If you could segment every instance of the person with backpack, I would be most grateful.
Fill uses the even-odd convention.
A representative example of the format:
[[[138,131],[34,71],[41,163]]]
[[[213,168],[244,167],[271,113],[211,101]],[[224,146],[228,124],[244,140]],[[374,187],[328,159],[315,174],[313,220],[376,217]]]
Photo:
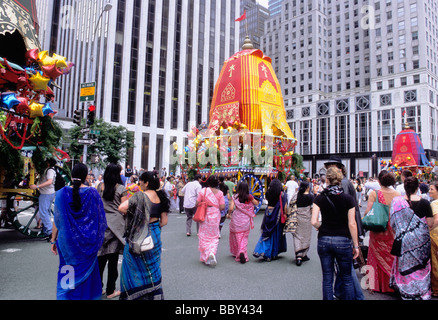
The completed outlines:
[[[39,190],[40,193],[39,198],[39,214],[42,221],[43,227],[42,231],[44,236],[51,237],[53,225],[51,219],[51,206],[54,200],[56,192],[55,187],[55,181],[57,173],[54,167],[56,163],[56,159],[50,158],[46,160],[47,167],[41,175],[39,180],[39,184],[29,186],[30,189],[35,190]]]

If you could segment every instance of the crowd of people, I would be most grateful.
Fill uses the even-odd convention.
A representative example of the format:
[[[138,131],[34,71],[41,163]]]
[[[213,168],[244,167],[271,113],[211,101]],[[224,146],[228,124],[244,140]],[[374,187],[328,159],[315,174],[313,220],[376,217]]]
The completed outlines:
[[[46,226],[46,219],[42,220],[45,230],[51,229],[51,251],[59,256],[57,299],[98,299],[105,295],[109,298],[132,299],[164,299],[161,281],[161,228],[168,223],[168,213],[172,211],[186,215],[185,233],[189,238],[192,234],[192,224],[200,203],[206,204],[205,218],[196,223],[200,261],[211,268],[218,264],[217,252],[225,220],[229,219],[229,252],[237,262],[244,264],[249,261],[248,244],[249,234],[254,228],[255,208],[259,203],[250,193],[248,184],[244,181],[237,182],[234,178],[211,175],[207,178],[197,174],[189,182],[178,176],[160,176],[164,171],[142,172],[140,176],[132,174],[124,181],[125,174],[120,165],[110,163],[96,183],[90,183],[90,173],[85,165],[79,164],[72,169],[72,184],[55,192],[54,226]],[[292,234],[296,265],[300,267],[307,261],[312,237],[312,229],[317,229],[317,252],[321,263],[323,300],[337,299],[360,300],[365,298],[352,262],[363,254],[364,240],[367,233],[362,224],[362,217],[372,213],[374,203],[378,202],[389,208],[389,221],[384,231],[369,231],[369,243],[366,258],[369,291],[386,293],[397,292],[402,299],[428,299],[438,294],[438,182],[420,181],[409,171],[403,171],[398,186],[394,174],[383,170],[376,179],[362,179],[350,180],[346,177],[344,165],[339,157],[333,155],[325,165],[327,174],[317,179],[290,176],[284,184],[276,178],[269,181],[265,196],[265,205],[260,236],[252,252],[253,257],[270,262],[287,250],[286,234]],[[67,267],[74,267],[75,277],[73,285],[66,285],[64,277]],[[145,231],[153,243],[151,248],[139,251],[145,240],[138,244]],[[53,174],[32,188],[43,188],[53,182]],[[123,257],[120,277],[118,270],[118,261],[122,253]],[[364,201],[366,205],[364,215],[359,209]],[[106,288],[103,279],[105,267],[107,271]],[[120,280],[120,290],[115,289]]]

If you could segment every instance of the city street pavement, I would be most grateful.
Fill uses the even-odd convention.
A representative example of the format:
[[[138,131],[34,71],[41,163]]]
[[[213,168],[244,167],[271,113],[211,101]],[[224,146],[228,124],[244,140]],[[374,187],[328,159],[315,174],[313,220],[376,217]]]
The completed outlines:
[[[278,260],[266,262],[251,256],[259,237],[263,213],[259,213],[255,219],[255,227],[250,234],[248,249],[250,262],[243,264],[236,262],[229,252],[229,219],[223,228],[217,255],[218,265],[214,268],[207,267],[199,261],[198,240],[196,233],[196,225],[192,225],[192,236],[187,238],[185,230],[185,216],[172,211],[169,215],[169,224],[162,229],[163,252],[162,259],[163,287],[165,299],[170,300],[321,300],[322,296],[321,282],[322,278],[320,263],[316,250],[317,234],[313,229],[311,246],[309,254],[310,261],[304,262],[301,267],[296,266],[291,234],[287,235],[288,252],[281,254]],[[0,229],[0,300],[49,300],[56,299],[56,283],[58,264],[58,257],[51,254],[49,243],[45,241],[26,238],[16,231],[8,229]],[[394,300],[396,296],[384,294],[370,294],[364,289],[366,300]],[[120,256],[119,269],[121,265],[122,256]]]

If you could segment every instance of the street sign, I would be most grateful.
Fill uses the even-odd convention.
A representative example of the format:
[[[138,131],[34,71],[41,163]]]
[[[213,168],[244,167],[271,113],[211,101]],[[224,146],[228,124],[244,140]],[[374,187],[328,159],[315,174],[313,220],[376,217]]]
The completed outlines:
[[[79,130],[81,131],[80,132],[83,134],[90,133],[91,129],[89,128],[83,128]]]
[[[81,144],[87,145],[91,145],[95,143],[96,143],[96,141],[91,139],[78,139],[78,143]]]
[[[83,83],[81,84],[80,97],[80,102],[94,102],[95,100],[96,82],[92,82],[88,83]]]
[[[97,130],[92,130],[91,129],[90,134],[99,135],[101,134],[101,131]]]

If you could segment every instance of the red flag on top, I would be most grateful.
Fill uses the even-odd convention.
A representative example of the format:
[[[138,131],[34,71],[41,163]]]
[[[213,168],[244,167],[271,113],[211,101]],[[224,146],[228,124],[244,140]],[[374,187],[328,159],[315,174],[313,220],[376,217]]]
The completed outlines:
[[[246,10],[245,10],[242,16],[235,20],[237,22],[239,22],[246,19]]]

